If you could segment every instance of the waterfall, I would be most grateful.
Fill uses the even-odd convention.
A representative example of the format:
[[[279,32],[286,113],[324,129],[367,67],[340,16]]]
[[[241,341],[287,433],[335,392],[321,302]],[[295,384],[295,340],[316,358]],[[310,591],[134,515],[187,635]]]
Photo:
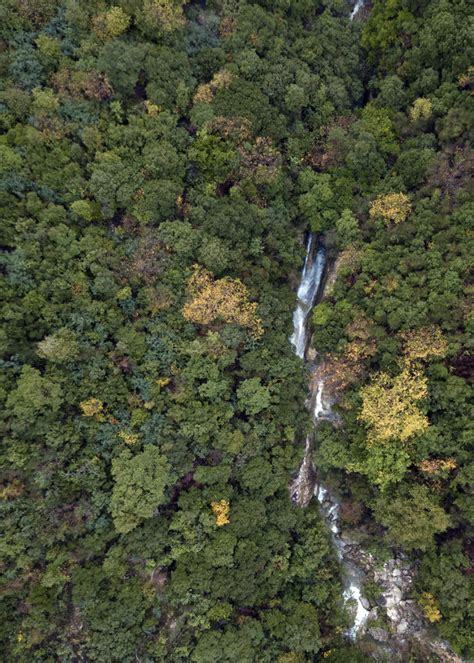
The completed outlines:
[[[381,628],[368,628],[368,634],[378,642],[383,656],[389,651],[398,655],[392,660],[406,660],[397,658],[406,635],[418,641],[427,652],[436,655],[435,660],[457,663],[467,663],[455,654],[447,643],[437,640],[426,626],[422,615],[410,595],[410,587],[413,580],[413,574],[405,556],[394,553],[394,558],[385,562],[381,568],[377,567],[373,556],[354,541],[341,533],[340,520],[340,502],[328,488],[317,481],[317,474],[313,461],[313,435],[309,435],[306,440],[304,456],[296,478],[290,487],[291,499],[301,507],[307,506],[313,497],[317,498],[321,512],[328,527],[336,553],[343,570],[343,598],[350,606],[353,619],[352,625],[346,632],[346,636],[352,640],[365,631],[369,616],[373,616],[369,602],[361,593],[368,569],[372,569],[374,580],[378,583],[388,619],[394,632],[391,648],[387,649],[389,633]],[[310,233],[307,243],[307,251],[299,288],[297,306],[293,316],[294,331],[290,339],[298,356],[304,359],[309,339],[308,318],[313,307],[322,295],[322,287],[326,264],[326,252],[315,236]],[[316,374],[311,386],[311,396],[306,403],[312,412],[315,432],[320,423],[325,420],[333,422],[338,420],[332,410],[332,400],[325,392],[324,378],[316,370],[316,366],[312,363],[311,368]]]
[[[319,290],[326,262],[325,251],[322,245],[318,246],[315,255],[316,235],[310,234],[308,240],[306,256],[300,284],[297,293],[297,306],[293,315],[293,323],[294,331],[290,339],[295,349],[297,356],[304,358],[307,342],[307,318],[312,309]]]
[[[354,5],[350,16],[350,20],[352,21],[365,4],[365,0],[356,0],[355,4]]]
[[[337,555],[344,567],[344,599],[355,604],[353,625],[346,635],[354,639],[366,622],[369,612],[362,603],[362,572],[351,562],[345,558],[344,551],[347,544],[341,539],[339,524],[339,504],[335,497],[322,485],[316,485],[315,470],[312,459],[312,449],[311,438],[307,437],[304,456],[297,476],[290,489],[291,498],[302,507],[306,506],[314,495],[316,495],[333,540]],[[293,324],[294,330],[290,340],[298,357],[304,358],[309,338],[308,331],[308,318],[320,292],[326,265],[326,253],[324,247],[318,243],[315,234],[309,234],[306,255],[300,283],[297,293],[297,305],[293,315]],[[310,400],[310,404],[314,400],[313,418],[315,427],[323,420],[331,417],[331,406],[324,399],[324,382],[320,379],[315,386],[315,397]]]
[[[344,572],[344,586],[343,597],[346,602],[350,603],[354,606],[353,615],[353,624],[346,634],[350,639],[355,639],[358,634],[363,628],[368,618],[370,612],[367,608],[362,593],[363,580],[364,576],[363,571],[347,558],[345,554],[346,548],[350,544],[342,540],[339,524],[339,515],[340,505],[336,498],[323,485],[318,485],[315,491],[320,507],[331,533],[337,556],[343,566]]]

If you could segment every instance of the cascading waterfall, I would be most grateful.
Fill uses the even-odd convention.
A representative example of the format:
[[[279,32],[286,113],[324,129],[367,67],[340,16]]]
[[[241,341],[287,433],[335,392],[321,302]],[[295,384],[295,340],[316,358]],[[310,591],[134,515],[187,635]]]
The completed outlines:
[[[384,563],[383,568],[375,569],[373,556],[340,532],[340,503],[334,494],[326,487],[317,481],[317,474],[312,457],[313,436],[309,435],[306,441],[304,456],[296,478],[290,487],[290,494],[293,501],[302,507],[306,507],[313,497],[317,497],[321,512],[327,524],[339,560],[342,566],[344,587],[343,598],[350,605],[353,618],[352,625],[345,634],[353,640],[366,630],[368,620],[372,615],[369,601],[361,594],[367,570],[363,565],[364,561],[374,572],[374,578],[378,582],[387,616],[395,633],[394,649],[387,649],[388,633],[382,629],[369,627],[368,631],[374,638],[376,633],[381,631],[383,636],[380,646],[384,657],[390,651],[397,656],[392,660],[405,660],[398,657],[401,642],[406,634],[422,643],[425,650],[435,656],[434,660],[455,663],[465,663],[463,659],[455,655],[447,643],[437,640],[426,627],[419,610],[411,599],[403,599],[403,595],[409,595],[412,574],[404,558],[396,558]],[[297,306],[293,316],[294,331],[290,339],[298,356],[305,360],[309,337],[307,321],[312,309],[323,294],[323,283],[326,265],[326,252],[323,245],[318,243],[315,235],[310,233],[307,243],[307,251],[298,294]],[[312,381],[310,397],[306,403],[312,412],[315,431],[322,420],[337,421],[337,417],[332,410],[332,400],[325,392],[325,381],[319,375],[313,362],[310,367],[317,377]]]
[[[363,573],[351,562],[345,558],[344,552],[347,544],[342,540],[339,525],[339,515],[340,505],[334,496],[325,488],[321,485],[317,485],[314,491],[331,532],[337,555],[344,567],[344,599],[354,604],[353,624],[347,634],[353,640],[365,624],[369,615],[369,611],[363,604],[362,589],[363,581]],[[314,414],[315,427],[321,419],[330,417],[331,413],[330,405],[325,407],[323,399],[324,382],[318,381]]]
[[[345,543],[341,540],[339,524],[339,503],[324,486],[315,484],[315,473],[312,458],[311,437],[306,440],[305,454],[297,476],[291,488],[292,499],[304,507],[314,494],[320,503],[322,512],[329,527],[338,557],[343,564],[345,581],[344,598],[355,605],[355,609],[353,626],[348,632],[349,637],[354,638],[366,622],[369,613],[362,603],[362,572],[344,556]],[[306,256],[300,284],[297,294],[298,299],[293,318],[294,331],[290,339],[298,356],[304,359],[308,342],[308,317],[321,292],[326,263],[326,253],[322,244],[317,244],[317,237],[311,233],[308,238]],[[324,382],[320,379],[316,385],[313,414],[315,428],[323,419],[331,419],[331,404],[324,402]]]
[[[298,301],[297,306],[293,315],[293,323],[294,331],[290,339],[295,348],[295,353],[301,358],[303,358],[306,350],[307,340],[306,326],[307,318],[314,304],[321,283],[326,261],[325,256],[325,251],[323,246],[318,247],[315,254],[316,235],[310,234],[308,240],[307,251],[300,283],[297,294]]]
[[[337,554],[344,567],[344,599],[355,606],[353,625],[347,634],[353,640],[364,626],[369,615],[369,610],[364,606],[362,594],[363,574],[350,560],[345,559],[344,550],[347,544],[342,540],[339,525],[339,502],[324,486],[315,483],[315,470],[312,459],[312,447],[311,438],[307,437],[304,458],[290,492],[293,500],[302,506],[306,506],[312,496],[307,487],[316,485],[314,491],[331,533]],[[320,292],[326,265],[326,252],[322,245],[316,246],[317,238],[312,232],[308,238],[306,255],[300,284],[297,293],[297,306],[293,315],[293,333],[290,339],[298,356],[304,359],[308,342],[307,320]],[[316,394],[314,400],[313,418],[315,427],[323,420],[332,418],[331,403],[324,404],[324,382],[320,379],[316,386]],[[351,22],[364,5],[366,0],[357,0],[354,4],[350,17]]]

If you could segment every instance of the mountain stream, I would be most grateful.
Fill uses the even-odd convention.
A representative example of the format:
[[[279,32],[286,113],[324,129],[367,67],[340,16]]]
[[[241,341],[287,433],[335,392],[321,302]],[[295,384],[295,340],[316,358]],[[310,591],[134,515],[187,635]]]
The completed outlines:
[[[406,652],[410,642],[416,641],[427,654],[435,655],[428,660],[457,663],[462,661],[445,643],[438,640],[435,633],[427,626],[420,609],[413,599],[411,590],[416,571],[402,552],[392,550],[392,558],[382,564],[378,564],[371,553],[365,550],[345,532],[341,530],[339,498],[328,488],[320,482],[313,460],[313,445],[318,425],[325,420],[335,423],[339,420],[338,415],[332,410],[335,400],[327,390],[316,360],[312,359],[313,352],[308,349],[311,334],[308,322],[314,306],[323,298],[328,269],[326,249],[315,234],[309,234],[305,260],[297,295],[297,305],[293,315],[293,333],[290,338],[296,354],[305,361],[311,375],[309,396],[306,403],[314,421],[314,430],[306,439],[304,456],[297,475],[290,487],[290,494],[292,501],[304,509],[315,496],[322,514],[330,531],[334,547],[342,568],[344,591],[343,596],[352,617],[352,624],[345,634],[351,641],[363,636],[372,643],[372,654],[376,660],[382,660],[405,661]],[[375,582],[379,588],[380,594],[376,601],[367,599],[363,594],[364,583],[368,581]],[[375,626],[375,619],[379,625],[381,616],[386,627]]]

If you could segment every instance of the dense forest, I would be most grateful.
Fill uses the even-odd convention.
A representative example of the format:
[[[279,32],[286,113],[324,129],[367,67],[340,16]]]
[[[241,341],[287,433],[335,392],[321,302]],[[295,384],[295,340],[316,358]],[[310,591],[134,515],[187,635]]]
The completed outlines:
[[[472,261],[473,169],[474,10],[469,0],[371,0],[352,21],[349,0],[114,0],[3,0],[0,4],[0,204],[2,212],[1,449],[1,649],[7,662],[290,663],[367,661],[367,649],[344,636],[352,618],[343,600],[341,568],[316,500],[303,510],[290,501],[288,486],[300,464],[312,419],[305,407],[309,375],[288,341],[307,231],[320,235],[333,267],[326,294],[312,313],[313,349],[338,401],[339,427],[326,422],[318,430],[314,460],[319,472],[342,496],[342,519],[381,560],[395,547],[407,555],[417,572],[412,596],[438,636],[464,658],[474,657],[474,600],[472,372],[472,289],[467,276]],[[410,662],[431,660],[422,652],[412,652]]]

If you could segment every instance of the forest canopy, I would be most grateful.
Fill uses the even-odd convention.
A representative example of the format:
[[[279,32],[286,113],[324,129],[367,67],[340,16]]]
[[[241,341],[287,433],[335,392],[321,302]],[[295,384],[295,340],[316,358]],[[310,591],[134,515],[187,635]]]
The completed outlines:
[[[418,569],[413,592],[427,619],[460,656],[473,656],[472,294],[467,276],[472,260],[473,11],[468,0],[373,0],[350,21],[351,3],[344,0],[211,0],[185,3],[181,0],[4,0],[0,7],[0,173],[2,305],[0,397],[2,437],[1,648],[7,661],[92,661],[293,663],[366,660],[366,649],[344,637],[351,622],[336,552],[315,499],[304,511],[292,503],[287,489],[299,466],[311,423],[306,407],[308,375],[289,342],[307,231],[318,234],[336,276],[312,315],[313,347],[336,393],[341,427],[321,426],[316,445],[318,473],[333,484],[350,507],[352,522],[382,556],[395,547]]]

